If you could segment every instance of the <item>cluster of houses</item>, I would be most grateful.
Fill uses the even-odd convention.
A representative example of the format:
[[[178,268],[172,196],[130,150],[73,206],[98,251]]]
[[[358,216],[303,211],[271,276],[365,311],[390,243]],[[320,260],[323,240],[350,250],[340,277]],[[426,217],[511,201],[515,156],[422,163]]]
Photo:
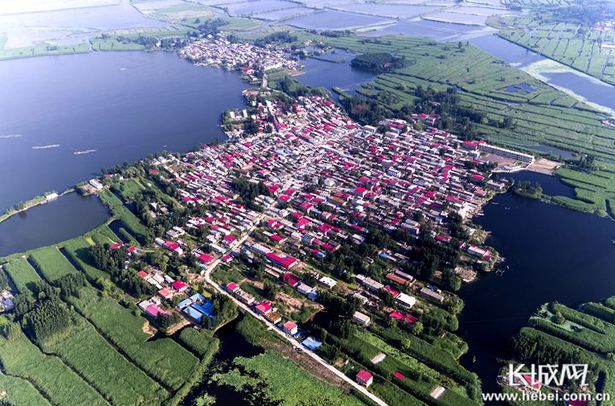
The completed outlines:
[[[147,283],[157,289],[157,294],[149,299],[141,301],[138,305],[141,310],[147,315],[152,318],[156,318],[160,315],[169,315],[170,311],[165,305],[165,301],[169,302],[176,297],[185,297],[189,290],[189,285],[183,281],[174,279],[160,270],[155,268],[137,271],[137,275]]]
[[[397,119],[383,121],[380,128],[358,125],[326,97],[297,97],[292,104],[272,99],[255,102],[256,118],[266,120],[274,126],[274,132],[241,136],[221,145],[207,146],[179,158],[171,156],[157,161],[156,171],[164,180],[175,184],[184,204],[207,206],[206,215],[190,218],[186,224],[169,230],[164,239],[157,239],[158,244],[181,255],[189,248],[182,240],[183,233],[205,228],[208,250],[191,249],[201,265],[207,267],[217,259],[227,262],[241,253],[264,262],[266,272],[309,298],[315,298],[316,288],[304,283],[291,270],[300,265],[301,259],[287,253],[289,249],[306,257],[324,258],[345,244],[362,244],[368,236],[368,227],[373,226],[389,231],[402,230],[417,237],[422,231],[417,215],[435,224],[432,236],[441,244],[450,244],[452,239],[447,228],[447,216],[452,210],[467,218],[478,212],[491,196],[487,173],[483,172],[480,152],[448,132],[429,127],[422,131],[413,130],[412,123]],[[413,289],[430,302],[441,303],[447,299],[443,293],[428,287],[414,287],[414,277],[397,269],[397,264],[408,259],[400,253],[382,250],[378,256],[394,266],[385,279],[397,289],[362,275],[355,275],[361,288],[354,296],[367,300],[377,291],[384,289],[394,297],[397,310],[406,313],[417,301],[416,297],[398,289]],[[261,211],[252,210],[237,202],[239,195],[232,184],[238,175],[248,184],[267,190],[253,199]],[[220,40],[206,40],[191,45],[192,58],[200,58],[196,49],[208,50],[224,48],[219,57],[236,45]],[[479,262],[491,259],[492,253],[488,248],[474,244],[463,244],[469,259]],[[236,286],[231,294],[251,306],[254,298]],[[250,238],[240,247],[237,239],[254,229],[258,231],[259,241]],[[330,289],[337,283],[333,278],[322,276],[318,280],[319,286]],[[356,321],[365,324],[370,322],[359,316]]]
[[[242,74],[249,79],[255,79],[256,72],[265,72],[278,69],[293,70],[301,70],[301,65],[295,60],[290,58],[283,52],[269,46],[261,47],[246,43],[234,43],[221,36],[216,36],[195,41],[187,45],[178,52],[180,56],[189,60],[199,66],[208,66],[219,67],[228,70],[240,70]]]

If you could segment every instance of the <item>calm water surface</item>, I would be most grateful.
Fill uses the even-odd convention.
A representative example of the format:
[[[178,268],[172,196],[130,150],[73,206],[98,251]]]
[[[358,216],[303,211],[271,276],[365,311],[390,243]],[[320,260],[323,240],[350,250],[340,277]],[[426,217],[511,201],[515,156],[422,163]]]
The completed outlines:
[[[12,217],[0,224],[0,257],[60,242],[80,235],[104,223],[109,217],[108,210],[96,196],[83,197],[75,193],[71,193],[47,204],[35,207]]]
[[[478,223],[492,233],[487,243],[495,248],[506,260],[501,268],[503,274],[492,273],[481,277],[478,281],[463,288],[461,293],[466,305],[460,319],[460,332],[469,344],[470,352],[464,359],[466,367],[478,373],[483,383],[483,391],[489,392],[497,390],[495,379],[498,371],[497,358],[509,355],[509,341],[528,320],[529,316],[543,303],[556,300],[573,307],[588,301],[596,301],[615,294],[615,246],[612,242],[615,237],[615,221],[516,196],[510,192],[498,196],[484,208],[484,216],[477,219]],[[567,186],[550,181],[542,182],[545,191],[562,194]],[[540,180],[541,175],[537,177],[521,172],[515,179]]]
[[[323,87],[330,90],[334,87],[338,87],[351,93],[357,90],[361,85],[374,79],[376,75],[370,72],[354,68],[350,64],[355,55],[340,49],[337,49],[317,58],[308,58],[301,63],[305,65],[304,73],[296,78],[298,80],[310,86],[317,87]],[[333,97],[338,97],[334,93]]]
[[[150,53],[142,52],[106,53],[45,57],[0,62],[0,76],[4,82],[0,96],[0,212],[19,202],[51,190],[59,191],[99,173],[101,168],[128,161],[135,161],[160,150],[186,151],[200,144],[224,137],[218,125],[223,109],[243,106],[241,91],[247,87],[236,74],[217,69],[195,67],[172,53]]]

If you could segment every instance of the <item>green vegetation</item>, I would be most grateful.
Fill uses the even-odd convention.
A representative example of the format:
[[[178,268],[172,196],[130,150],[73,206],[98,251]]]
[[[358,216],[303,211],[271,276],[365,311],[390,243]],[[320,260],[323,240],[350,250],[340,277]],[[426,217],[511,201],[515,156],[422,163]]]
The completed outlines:
[[[557,303],[552,303],[542,306],[530,320],[529,327],[524,327],[515,338],[514,343],[516,358],[524,362],[534,362],[540,364],[562,364],[579,363],[588,364],[590,374],[588,382],[592,391],[596,390],[596,383],[601,373],[604,379],[601,391],[610,394],[615,388],[615,360],[613,356],[615,349],[615,310],[612,306],[615,298],[611,297],[600,303],[588,303],[575,310]]]
[[[18,406],[21,405],[50,405],[49,401],[41,395],[41,393],[27,380],[17,377],[10,376],[0,373],[0,388],[3,393],[2,397],[2,401],[10,405]]]
[[[85,403],[95,405],[103,405],[108,403],[92,387],[67,366],[57,357],[45,355],[33,344],[27,338],[15,324],[8,334],[0,338],[0,361],[6,374],[15,377],[20,377],[32,384],[42,396],[46,398],[50,403],[66,405],[74,404],[76,398]]]
[[[179,335],[179,341],[192,351],[202,357],[211,351],[211,347],[215,345],[217,346],[218,339],[214,337],[208,330],[197,330],[193,328],[184,328]]]
[[[70,335],[50,346],[45,346],[45,351],[57,354],[68,365],[82,376],[104,396],[110,402],[114,404],[153,404],[159,399],[167,397],[168,393],[157,383],[119,353],[84,319],[79,316],[77,325],[71,329]]]
[[[24,258],[17,258],[9,261],[4,268],[20,293],[26,292],[31,284],[41,281],[41,278],[32,267]]]
[[[39,249],[32,252],[29,259],[34,268],[49,282],[53,282],[66,275],[77,272],[67,259],[65,258],[55,246],[52,246]]]
[[[78,312],[91,322],[104,337],[120,349],[127,357],[153,377],[167,387],[173,389],[178,389],[189,376],[197,362],[196,358],[173,340],[168,338],[149,340],[150,336],[144,330],[147,322],[143,317],[135,315],[132,311],[124,308],[111,298],[103,297],[92,288],[85,288],[80,291],[80,296],[71,298],[70,303],[74,305]]]
[[[406,65],[404,57],[397,57],[386,52],[369,52],[371,53],[362,54],[357,56],[352,60],[351,65],[356,68],[366,70],[377,73],[382,73],[391,71],[395,69],[403,68]]]
[[[594,25],[610,18],[608,5],[604,2],[588,1],[571,2],[567,4],[563,2],[547,10],[543,9],[527,14],[513,17],[500,17],[496,23],[501,29],[498,35],[510,41],[537,52],[572,68],[588,74],[611,84],[615,84],[615,63],[613,50],[611,46],[615,41],[615,33],[610,30],[594,29]]]
[[[542,188],[540,184],[536,182],[524,181],[519,182],[515,183],[512,189],[515,194],[525,197],[533,199],[540,199],[542,195]]]
[[[239,391],[250,393],[252,397],[282,405],[328,404],[345,405],[359,405],[363,404],[358,399],[340,389],[318,379],[307,373],[292,362],[271,351],[266,352],[249,358],[239,357],[234,360],[233,367],[228,372],[215,374],[211,379],[219,385],[228,385]]]
[[[128,231],[138,239],[140,243],[144,244],[151,240],[151,233],[128,208],[125,207],[120,199],[111,192],[107,190],[103,190],[99,195],[104,204],[108,206],[113,216],[120,220]]]

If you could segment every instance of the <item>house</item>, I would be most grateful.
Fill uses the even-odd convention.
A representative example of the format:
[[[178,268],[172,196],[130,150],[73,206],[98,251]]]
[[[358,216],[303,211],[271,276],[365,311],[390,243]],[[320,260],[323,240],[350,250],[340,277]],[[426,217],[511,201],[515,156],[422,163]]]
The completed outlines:
[[[174,292],[170,289],[168,287],[164,287],[164,288],[159,290],[158,293],[162,298],[168,300],[172,298],[174,294]]]
[[[371,322],[371,318],[365,314],[358,311],[357,311],[353,314],[352,319],[352,321],[364,327],[365,327],[369,326]]]
[[[303,283],[299,283],[296,287],[297,291],[302,294],[310,298],[312,298],[309,296],[313,296],[315,299],[315,295],[312,295],[315,293],[314,288],[308,285]]]
[[[180,293],[184,292],[188,289],[188,285],[184,282],[179,280],[175,280],[171,285],[171,287],[175,290]]]
[[[295,335],[298,331],[298,327],[296,323],[292,321],[287,321],[283,326],[283,331],[287,334],[291,335],[291,336]]]
[[[89,179],[89,183],[95,190],[99,191],[103,189],[103,184],[101,183],[96,179],[91,179],[90,181]]]
[[[315,338],[311,336],[309,336],[301,342],[305,347],[313,351],[315,350],[322,345],[322,342]]]
[[[435,388],[434,388],[430,394],[431,397],[435,399],[439,399],[443,394],[445,392],[445,388],[442,386],[439,385]]]
[[[200,255],[197,258],[201,263],[207,265],[214,261],[215,258],[212,255],[205,253]]]
[[[415,305],[417,301],[415,297],[402,292],[396,297],[396,301],[399,306],[406,309],[410,309]]]
[[[425,287],[420,290],[420,293],[424,296],[437,302],[441,303],[444,301],[444,297],[439,293],[427,287]]]
[[[272,302],[266,301],[262,301],[262,302],[258,304],[255,308],[255,309],[259,314],[263,315],[267,315],[272,310],[271,303]]]
[[[287,270],[291,269],[297,262],[297,259],[291,256],[286,255],[282,256],[279,255],[272,252],[270,252],[266,254],[266,258],[278,265]]]
[[[163,243],[163,246],[168,250],[172,252],[175,252],[181,256],[182,254],[183,256],[183,250],[178,243],[171,241],[167,241]]]
[[[226,284],[225,288],[230,294],[234,294],[236,292],[240,289],[236,282],[228,282],[230,283]]]
[[[327,276],[324,276],[318,280],[319,283],[325,287],[329,289],[331,289],[337,285],[337,282],[333,279]]]
[[[278,324],[282,319],[282,318],[279,314],[272,311],[265,315],[265,318],[269,321],[274,324]]]
[[[292,273],[288,272],[285,272],[283,276],[283,281],[292,287],[295,287],[300,284],[300,281],[298,277]]]
[[[373,375],[369,372],[365,370],[362,369],[357,373],[356,378],[356,382],[363,386],[368,387],[373,383]]]
[[[358,299],[361,303],[361,305],[365,305],[369,300],[369,299],[358,292],[357,292],[352,295],[353,298]]]

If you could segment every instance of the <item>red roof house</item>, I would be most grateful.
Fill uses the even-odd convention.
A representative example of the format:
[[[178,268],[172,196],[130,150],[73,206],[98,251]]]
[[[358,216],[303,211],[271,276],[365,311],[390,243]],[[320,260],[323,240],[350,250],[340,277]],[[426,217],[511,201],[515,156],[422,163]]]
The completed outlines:
[[[365,370],[361,370],[357,373],[356,378],[356,382],[366,387],[370,386],[373,382],[373,375],[369,372]]]
[[[292,321],[287,321],[283,326],[283,331],[291,336],[296,334],[298,330],[298,327],[296,323]]]
[[[178,280],[176,280],[171,284],[172,288],[179,292],[182,292],[186,290],[188,286],[187,284],[182,281]]]
[[[267,301],[263,301],[255,307],[256,311],[261,314],[264,315],[266,315],[271,312],[271,303]]]

